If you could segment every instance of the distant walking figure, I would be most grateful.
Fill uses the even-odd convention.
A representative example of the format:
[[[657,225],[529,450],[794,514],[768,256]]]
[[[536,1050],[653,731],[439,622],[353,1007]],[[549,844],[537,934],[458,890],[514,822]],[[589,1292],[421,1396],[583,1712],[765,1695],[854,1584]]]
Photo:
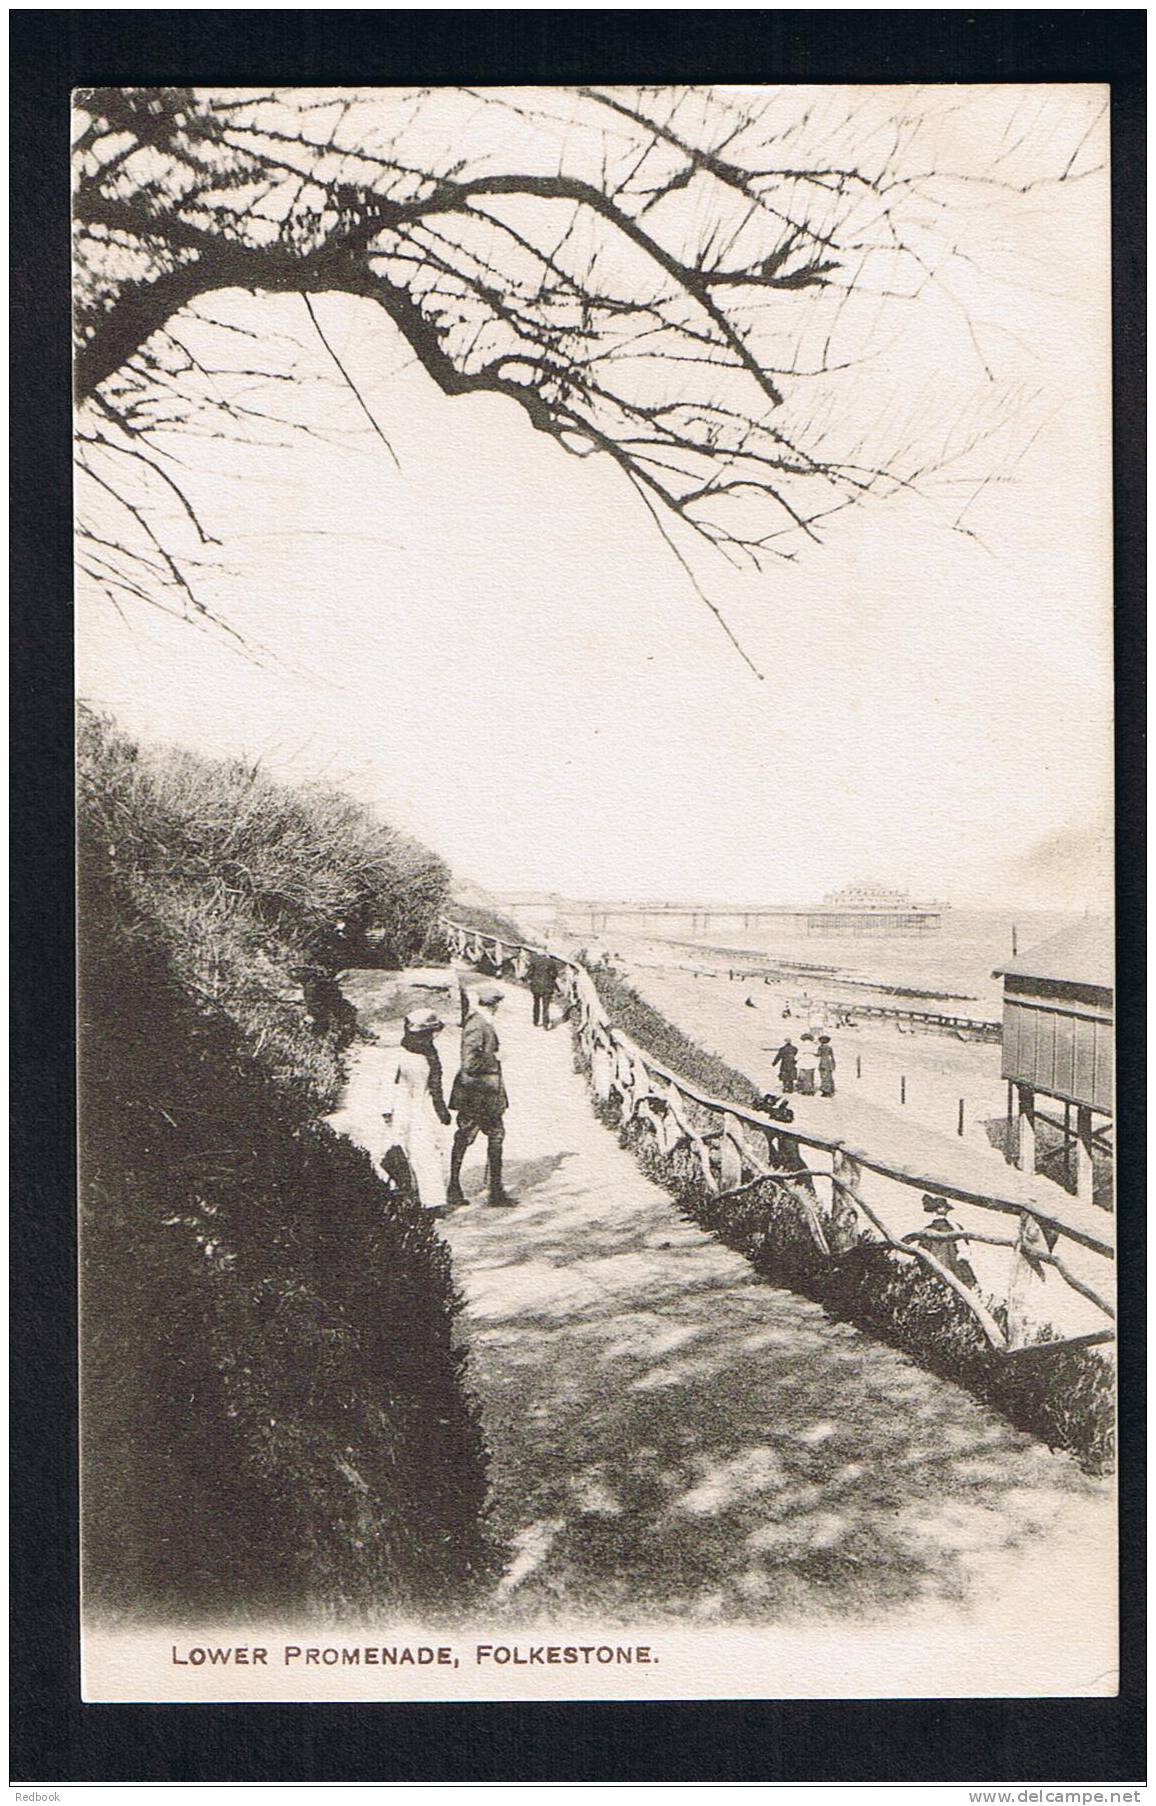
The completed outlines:
[[[977,1288],[978,1282],[971,1264],[960,1251],[960,1242],[968,1239],[951,1220],[946,1200],[942,1196],[923,1194],[922,1209],[931,1217],[925,1231],[914,1231],[904,1236],[902,1240],[913,1242],[921,1246],[962,1283],[970,1288]]]
[[[822,1034],[819,1038],[817,1060],[821,1095],[832,1098],[835,1094],[834,1072],[836,1064],[834,1050],[829,1036]]]
[[[780,1082],[784,1093],[791,1094],[795,1089],[797,1074],[797,1049],[789,1035],[774,1056],[773,1063],[778,1069]]]
[[[816,1090],[817,1054],[814,1038],[810,1032],[802,1034],[796,1057],[797,1073],[797,1090],[804,1095],[814,1095]]]
[[[389,1084],[384,1115],[389,1126],[390,1143],[383,1163],[391,1177],[406,1172],[422,1206],[438,1215],[447,1209],[448,1138],[444,1132],[452,1120],[444,1098],[442,1069],[434,1038],[445,1025],[432,1010],[420,1010],[406,1015],[402,1040],[396,1062],[388,1066]],[[404,1166],[396,1157],[398,1149],[406,1157]]]
[[[517,1200],[505,1193],[502,1182],[502,1160],[504,1137],[504,1115],[509,1103],[502,1076],[499,1039],[493,1018],[504,993],[496,987],[486,986],[477,993],[476,1006],[468,1012],[462,1025],[460,1068],[451,1090],[450,1107],[457,1112],[457,1127],[452,1144],[448,1200],[452,1207],[468,1202],[461,1188],[461,1170],[466,1151],[480,1132],[486,1136],[488,1151],[489,1205],[500,1206],[516,1204]]]
[[[550,1004],[557,991],[557,965],[550,955],[544,952],[534,952],[529,959],[528,980],[533,999],[533,1024],[547,1030],[550,1026],[549,1014]]]

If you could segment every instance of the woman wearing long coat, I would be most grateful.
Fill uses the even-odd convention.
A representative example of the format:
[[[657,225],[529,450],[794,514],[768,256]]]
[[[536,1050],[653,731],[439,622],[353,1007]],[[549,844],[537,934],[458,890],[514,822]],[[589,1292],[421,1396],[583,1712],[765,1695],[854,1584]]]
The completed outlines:
[[[403,1151],[422,1207],[441,1213],[446,1210],[449,1169],[449,1139],[445,1131],[452,1121],[444,1097],[442,1069],[434,1038],[444,1025],[433,1011],[421,1010],[407,1015],[397,1059],[388,1063],[385,1109],[390,1147]],[[385,1165],[389,1168],[390,1158],[388,1150]]]

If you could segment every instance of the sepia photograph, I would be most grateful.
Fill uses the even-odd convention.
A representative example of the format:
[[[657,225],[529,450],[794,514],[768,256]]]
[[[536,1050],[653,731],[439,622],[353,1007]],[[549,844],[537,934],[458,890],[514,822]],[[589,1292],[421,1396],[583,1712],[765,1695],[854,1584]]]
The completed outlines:
[[[1118,1654],[1111,174],[1106,83],[79,87],[72,96],[82,1691],[86,1702],[1038,1699],[1115,1697]]]

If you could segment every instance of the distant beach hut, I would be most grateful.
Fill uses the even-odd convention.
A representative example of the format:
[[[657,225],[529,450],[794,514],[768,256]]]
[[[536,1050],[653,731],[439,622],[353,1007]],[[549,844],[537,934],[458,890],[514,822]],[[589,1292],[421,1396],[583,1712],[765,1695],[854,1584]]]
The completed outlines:
[[[1093,1153],[1110,1154],[1114,1099],[1114,963],[1111,925],[1106,919],[1089,917],[1031,949],[993,974],[1003,979],[1003,1033],[1002,1074],[1008,1085],[1009,1159],[1015,1139],[1017,1165],[1029,1172],[1035,1169],[1037,1119],[1048,1123],[1063,1134],[1066,1170],[1075,1156],[1075,1193],[1090,1200],[1093,1188]],[[1063,1103],[1063,1119],[1038,1108],[1039,1095]],[[1018,1122],[1018,1136],[1011,1135],[1013,1116]]]

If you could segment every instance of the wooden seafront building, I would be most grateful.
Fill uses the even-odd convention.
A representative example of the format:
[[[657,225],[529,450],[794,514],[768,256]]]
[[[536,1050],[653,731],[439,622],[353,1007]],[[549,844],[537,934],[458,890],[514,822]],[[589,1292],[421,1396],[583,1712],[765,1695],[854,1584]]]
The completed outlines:
[[[1111,925],[1106,919],[1088,917],[995,971],[1004,980],[1002,1074],[1008,1085],[1009,1152],[1014,1140],[1018,1167],[1029,1172],[1035,1169],[1037,1122],[1042,1120],[1063,1133],[1066,1165],[1078,1196],[1091,1199],[1093,1186],[1093,1153],[1110,1154],[1114,1101],[1114,963]],[[1041,1095],[1063,1105],[1062,1119],[1039,1108]],[[1013,1118],[1018,1122],[1018,1134],[1010,1134]]]

